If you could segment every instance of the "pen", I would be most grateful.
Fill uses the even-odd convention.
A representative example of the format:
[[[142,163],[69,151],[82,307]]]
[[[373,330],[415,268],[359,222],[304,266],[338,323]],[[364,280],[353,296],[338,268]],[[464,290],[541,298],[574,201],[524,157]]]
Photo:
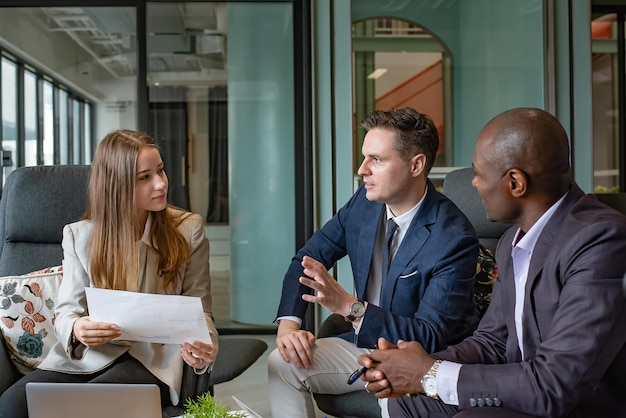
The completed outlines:
[[[350,376],[347,381],[348,384],[352,384],[358,380],[358,378],[362,376],[368,369],[367,367],[362,367],[362,368],[355,370]]]

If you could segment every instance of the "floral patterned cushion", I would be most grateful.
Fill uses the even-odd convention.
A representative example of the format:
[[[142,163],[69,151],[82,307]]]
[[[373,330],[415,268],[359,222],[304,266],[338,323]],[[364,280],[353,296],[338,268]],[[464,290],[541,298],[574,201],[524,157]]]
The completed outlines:
[[[491,296],[493,287],[495,285],[498,274],[495,258],[490,250],[481,244],[479,247],[479,252],[475,282],[474,293],[476,306],[481,317],[486,311],[491,300]]]
[[[56,297],[62,278],[62,265],[41,270],[20,276],[10,276],[0,277],[0,329],[11,358],[16,367],[21,373],[25,374],[37,367],[57,340],[53,328],[55,319],[54,308]]]

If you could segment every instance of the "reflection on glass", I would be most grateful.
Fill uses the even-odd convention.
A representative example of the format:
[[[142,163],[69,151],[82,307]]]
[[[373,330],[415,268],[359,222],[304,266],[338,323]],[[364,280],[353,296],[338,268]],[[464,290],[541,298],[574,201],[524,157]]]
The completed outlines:
[[[91,105],[87,103],[83,104],[84,113],[83,140],[82,142],[84,150],[84,159],[82,163],[87,164],[91,164],[92,160],[92,147],[91,124]]]
[[[157,139],[164,151],[164,163],[167,168],[170,185],[168,196],[171,203],[204,215],[207,211],[207,206],[216,205],[223,208],[216,219],[206,219],[210,222],[226,224],[228,220],[228,180],[226,176],[227,160],[227,99],[225,93],[215,96],[215,92],[225,92],[228,78],[226,73],[227,13],[228,5],[224,3],[202,2],[147,3],[147,76],[149,91],[148,133]],[[219,100],[222,111],[218,114],[213,113],[215,100]],[[215,170],[220,170],[224,175],[209,177]],[[187,171],[187,164],[193,165],[193,170]],[[216,142],[220,144],[218,150],[214,150]],[[197,193],[191,192],[194,186]],[[189,139],[190,146],[185,145]]]
[[[59,164],[69,164],[69,131],[67,123],[61,123],[59,127]],[[68,93],[64,90],[59,90],[59,119],[62,121],[68,121]]]
[[[218,322],[230,319],[230,240],[231,230],[228,222],[229,180],[227,175],[228,165],[228,109],[226,59],[227,23],[227,3],[191,2],[155,2],[147,4],[147,77],[149,92],[148,132],[156,139],[163,150],[163,157],[169,181],[168,199],[174,204],[204,215],[207,222],[207,234],[211,242],[211,258],[210,262],[213,286],[214,314]]]
[[[6,153],[10,154],[11,160],[11,165],[3,167],[3,174],[2,178],[3,184],[6,177],[9,173],[15,169],[18,157],[17,152],[17,93],[16,89],[17,83],[17,68],[14,62],[13,62],[2,56],[1,62],[2,72],[2,135],[2,148],[3,154]]]
[[[54,162],[54,115],[53,92],[53,86],[49,81],[45,80],[43,83],[43,156],[43,165],[52,165]]]
[[[115,129],[138,129],[137,88],[138,59],[146,60],[149,95],[149,125],[141,129],[150,130],[162,147],[173,203],[204,215],[211,244],[211,270],[227,276],[221,283],[225,293],[213,299],[222,301],[223,320],[260,321],[271,326],[279,295],[279,284],[270,279],[281,276],[295,246],[294,195],[295,100],[293,3],[289,2],[154,2],[146,2],[147,56],[139,57],[136,7],[3,7],[0,16],[0,39],[11,46],[17,65],[3,58],[2,97],[3,149],[12,151],[14,165],[26,159],[15,154],[25,148],[27,164],[55,162],[62,164],[89,163],[95,141]],[[17,109],[17,86],[25,85],[26,97],[24,108]],[[24,81],[17,70],[23,68],[33,70]],[[16,123],[24,119],[27,124],[17,135]],[[231,265],[239,270],[229,285]],[[262,265],[254,271],[248,270],[249,265]],[[249,309],[253,296],[256,310]],[[235,315],[229,314],[229,302]]]
[[[25,136],[24,159],[24,166],[32,166],[37,165],[37,139],[38,135],[37,124],[37,93],[36,86],[37,82],[36,77],[33,73],[27,70],[24,74],[24,124]]]
[[[272,326],[281,286],[273,278],[283,276],[286,265],[293,255],[294,217],[294,82],[293,11],[290,2],[148,2],[146,7],[148,110],[148,131],[160,144],[169,181],[168,200],[175,205],[187,208],[204,216],[211,247],[210,263],[213,293],[213,312],[219,328],[231,327],[241,323]]]
[[[71,136],[72,140],[71,144],[72,150],[71,154],[72,156],[72,164],[81,164],[81,144],[82,140],[81,119],[81,104],[78,100],[74,99],[70,99],[70,107],[72,116],[71,131]]]

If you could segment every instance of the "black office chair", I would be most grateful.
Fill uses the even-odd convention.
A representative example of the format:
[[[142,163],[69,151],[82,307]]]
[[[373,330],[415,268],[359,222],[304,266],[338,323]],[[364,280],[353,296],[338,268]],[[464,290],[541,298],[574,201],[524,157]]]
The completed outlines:
[[[499,240],[502,235],[511,225],[506,223],[491,221],[487,219],[486,212],[484,207],[476,190],[471,183],[475,175],[472,167],[467,167],[454,170],[447,174],[443,183],[443,194],[453,201],[457,206],[467,217],[474,228],[481,244],[493,253]]]

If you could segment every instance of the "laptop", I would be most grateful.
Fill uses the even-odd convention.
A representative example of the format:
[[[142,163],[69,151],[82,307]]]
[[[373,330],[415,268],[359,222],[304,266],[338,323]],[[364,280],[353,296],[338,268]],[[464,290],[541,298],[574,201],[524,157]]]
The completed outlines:
[[[29,418],[162,418],[160,392],[158,386],[154,384],[81,383],[67,383],[29,382],[25,386]]]

